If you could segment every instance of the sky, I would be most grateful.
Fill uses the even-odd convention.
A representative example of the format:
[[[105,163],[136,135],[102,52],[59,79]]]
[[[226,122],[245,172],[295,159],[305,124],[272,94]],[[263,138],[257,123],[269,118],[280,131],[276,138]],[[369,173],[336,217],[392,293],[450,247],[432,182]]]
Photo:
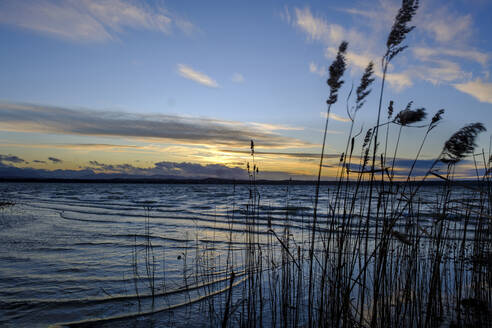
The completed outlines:
[[[80,176],[85,173],[233,178],[245,176],[246,162],[254,163],[250,151],[250,139],[255,143],[255,164],[260,168],[260,177],[268,179],[311,179],[317,172],[329,89],[326,83],[328,69],[342,40],[348,41],[347,66],[338,102],[332,106],[328,129],[324,178],[336,176],[340,154],[344,152],[351,123],[346,111],[355,101],[348,96],[352,87],[356,88],[368,61],[374,61],[376,78],[372,91],[354,123],[354,132],[362,131],[355,148],[360,148],[365,131],[375,125],[381,84],[381,57],[385,52],[386,39],[401,2],[396,0],[358,1],[151,1],[126,0],[1,0],[0,8],[0,124],[0,171]],[[440,152],[445,141],[458,129],[468,123],[480,122],[492,130],[492,79],[490,75],[492,44],[490,39],[492,2],[485,0],[423,0],[412,23],[415,27],[404,43],[409,46],[391,62],[383,97],[383,112],[392,99],[396,112],[403,110],[411,100],[414,108],[426,107],[428,120],[441,108],[445,109],[444,119],[425,142],[418,167],[423,173]],[[414,158],[426,128],[404,128],[398,150],[397,172],[404,170]],[[491,132],[484,132],[477,139],[476,152],[489,152]],[[457,170],[457,177],[471,177],[475,170],[472,160],[466,160]],[[393,153],[399,127],[391,125],[389,133],[389,148]]]

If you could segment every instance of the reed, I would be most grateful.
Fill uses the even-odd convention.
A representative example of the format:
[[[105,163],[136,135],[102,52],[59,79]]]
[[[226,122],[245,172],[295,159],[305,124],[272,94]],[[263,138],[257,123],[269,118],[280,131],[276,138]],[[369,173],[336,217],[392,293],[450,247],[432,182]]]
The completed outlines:
[[[205,278],[206,309],[211,326],[234,327],[384,327],[487,326],[492,318],[492,215],[491,152],[474,153],[476,137],[486,129],[479,123],[467,124],[450,137],[427,170],[416,173],[416,167],[429,136],[442,120],[445,111],[440,108],[427,123],[425,108],[412,109],[413,101],[394,116],[397,101],[389,101],[386,119],[381,116],[387,70],[393,59],[408,47],[402,43],[414,27],[409,25],[419,6],[419,1],[403,0],[388,37],[385,50],[381,60],[382,78],[375,125],[366,130],[355,133],[358,111],[363,108],[374,81],[374,63],[369,63],[362,76],[352,101],[352,89],[347,98],[346,109],[351,122],[344,151],[341,155],[335,184],[325,191],[321,179],[330,112],[337,102],[346,66],[347,42],[341,42],[336,58],[329,69],[327,110],[318,169],[309,218],[291,212],[291,185],[286,186],[284,219],[280,222],[271,216],[256,181],[259,174],[254,141],[250,142],[251,162],[246,165],[249,176],[248,195],[241,205],[235,202],[236,186],[233,186],[233,198],[228,218],[228,243],[223,260],[211,249],[196,242],[194,264],[189,266],[187,252],[183,253],[183,281],[187,289],[194,288],[188,279],[194,274],[196,286]],[[422,132],[409,168],[404,172],[398,166],[398,153],[404,129],[414,129],[415,133]],[[456,180],[456,165],[468,156],[472,156],[476,170],[476,184],[462,183]],[[147,242],[146,262],[154,262],[151,242]],[[379,149],[380,127],[386,128],[384,148]],[[149,266],[147,277],[151,291],[154,277]],[[391,128],[398,129],[395,142],[389,139]],[[235,227],[237,221],[246,229],[239,235]],[[429,177],[437,179],[429,193]],[[236,242],[245,245],[239,253],[234,246]],[[222,280],[220,291],[213,286],[216,280]],[[436,169],[444,164],[445,173]],[[139,265],[135,255],[133,261],[135,267]],[[135,269],[135,281],[140,277]],[[188,296],[190,306],[194,301]]]

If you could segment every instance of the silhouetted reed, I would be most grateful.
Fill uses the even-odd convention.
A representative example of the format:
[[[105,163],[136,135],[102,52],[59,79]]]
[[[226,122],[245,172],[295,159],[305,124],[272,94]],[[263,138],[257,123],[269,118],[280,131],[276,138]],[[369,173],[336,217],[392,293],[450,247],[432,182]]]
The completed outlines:
[[[456,164],[461,160],[467,155],[472,154],[475,147],[475,140],[478,134],[486,130],[482,123],[474,123],[465,126],[454,134],[445,144],[442,154],[441,161],[448,164]]]
[[[486,129],[481,123],[469,124],[453,134],[427,168],[415,169],[430,134],[442,120],[445,110],[439,109],[427,123],[425,108],[412,109],[413,101],[395,116],[396,101],[389,101],[386,122],[381,122],[381,112],[388,64],[408,46],[402,44],[414,27],[409,25],[419,5],[418,1],[403,0],[387,40],[385,53],[382,58],[382,77],[376,124],[355,134],[353,130],[359,112],[369,96],[374,79],[374,66],[371,61],[364,71],[352,101],[350,90],[346,106],[351,123],[344,152],[340,156],[335,184],[326,190],[327,201],[321,205],[321,180],[328,125],[331,109],[337,102],[346,66],[347,42],[341,42],[335,59],[329,69],[327,110],[310,221],[289,211],[291,201],[290,185],[286,186],[285,215],[282,220],[273,219],[262,204],[269,195],[262,195],[257,185],[258,167],[255,157],[255,142],[250,143],[251,164],[247,163],[249,197],[245,201],[243,211],[239,214],[234,201],[228,219],[229,235],[226,261],[220,260],[209,247],[196,245],[194,277],[211,277],[205,295],[210,326],[235,327],[384,327],[487,326],[491,321],[492,295],[492,220],[492,185],[490,177],[490,153],[473,154],[476,137]],[[415,156],[407,168],[399,167],[398,150],[403,129],[412,129],[421,135],[420,143],[415,145]],[[456,164],[469,155],[473,155],[477,178],[477,184],[460,186],[455,174]],[[241,255],[233,249],[233,229],[237,220],[246,226],[239,238],[244,246]],[[379,127],[387,126],[384,149],[379,150],[378,137]],[[398,127],[397,138],[389,139],[391,127]],[[426,185],[430,177],[438,177],[440,184]],[[446,173],[438,172],[439,163],[448,164]],[[223,289],[212,288],[217,281],[221,281]],[[387,160],[387,153],[393,154],[391,166]],[[190,274],[183,268],[183,277]],[[152,251],[146,258],[153,260]]]

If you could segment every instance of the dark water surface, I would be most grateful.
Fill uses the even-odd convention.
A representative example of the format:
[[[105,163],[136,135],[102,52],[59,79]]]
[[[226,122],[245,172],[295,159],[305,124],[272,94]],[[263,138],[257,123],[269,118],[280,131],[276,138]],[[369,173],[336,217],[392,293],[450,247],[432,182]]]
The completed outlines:
[[[171,308],[184,303],[191,303],[219,294],[225,283],[223,269],[228,260],[236,267],[237,276],[236,283],[241,284],[246,231],[248,227],[244,218],[249,196],[248,185],[109,184],[5,183],[0,185],[2,198],[14,201],[16,205],[0,210],[0,326],[15,327],[39,327],[100,318],[114,317],[159,309]],[[279,233],[288,225],[300,246],[307,238],[312,217],[314,186],[260,185],[260,214],[257,218],[255,228],[259,244],[265,241],[269,227]],[[162,311],[156,325],[195,326],[206,325],[198,307],[190,308],[177,307],[171,311]],[[327,212],[329,195],[335,187],[323,185],[320,202],[323,214]],[[115,321],[108,326],[139,326],[139,321]],[[426,187],[423,193],[425,199],[432,201],[433,187]],[[227,258],[228,250],[232,250],[233,258]],[[155,296],[152,304],[152,289]]]

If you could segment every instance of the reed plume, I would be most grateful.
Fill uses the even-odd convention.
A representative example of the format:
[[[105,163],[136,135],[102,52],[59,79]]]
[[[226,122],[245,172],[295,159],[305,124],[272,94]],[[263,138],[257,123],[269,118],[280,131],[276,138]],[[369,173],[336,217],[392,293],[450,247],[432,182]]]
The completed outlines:
[[[346,62],[345,55],[348,45],[347,41],[343,41],[340,45],[338,51],[335,61],[330,65],[329,70],[329,79],[326,81],[330,88],[330,93],[328,101],[327,99],[327,104],[331,105],[337,101],[338,97],[338,92],[340,88],[344,82],[341,78],[345,72],[346,66]]]
[[[394,101],[392,100],[391,100],[388,107],[388,118],[389,120],[392,116],[394,110],[393,105],[394,105]]]
[[[482,123],[473,123],[465,126],[452,135],[446,142],[443,149],[442,155],[440,159],[443,163],[450,165],[456,164],[469,154],[473,153],[474,148],[476,147],[475,140],[479,133],[487,130]]]
[[[428,131],[432,130],[433,129],[437,126],[438,122],[442,120],[442,116],[444,113],[444,109],[439,109],[433,117],[429,126]]]
[[[317,215],[319,196],[320,183],[323,164],[324,152],[325,146],[331,107],[338,100],[338,91],[345,81],[341,80],[346,68],[346,61],[345,54],[347,50],[348,44],[346,41],[342,41],[339,47],[337,55],[334,61],[329,68],[329,76],[327,83],[330,88],[330,93],[327,102],[328,105],[324,133],[317,179],[313,212],[313,222],[311,234],[311,244],[309,254],[309,279],[308,302],[308,309],[309,327],[312,327],[312,319],[313,299],[312,301],[313,293],[313,265],[316,229],[317,221]]]
[[[397,14],[386,44],[387,50],[385,57],[387,61],[391,61],[395,56],[408,47],[406,45],[401,47],[401,43],[405,40],[407,34],[413,30],[416,26],[410,26],[408,25],[412,19],[416,12],[419,6],[419,0],[403,0],[402,5]]]
[[[426,117],[427,113],[425,112],[425,108],[419,108],[415,110],[412,110],[408,107],[411,106],[411,102],[404,111],[403,110],[396,115],[394,122],[402,126],[406,126],[415,123],[422,121]]]
[[[360,109],[364,104],[365,100],[366,97],[370,94],[371,90],[370,88],[369,90],[370,85],[372,84],[374,80],[373,76],[374,72],[374,65],[372,61],[371,61],[366,68],[362,77],[361,80],[360,84],[356,91],[357,95],[356,104],[356,110]]]

